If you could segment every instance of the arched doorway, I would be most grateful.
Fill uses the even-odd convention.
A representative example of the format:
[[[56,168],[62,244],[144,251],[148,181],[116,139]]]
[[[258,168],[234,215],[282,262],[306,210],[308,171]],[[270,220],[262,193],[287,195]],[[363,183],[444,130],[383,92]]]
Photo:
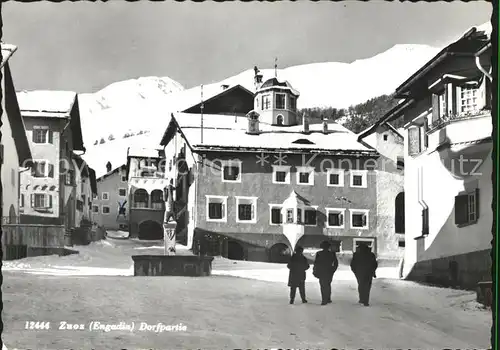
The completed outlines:
[[[276,118],[276,123],[278,126],[282,126],[284,123],[284,119],[283,115],[278,115]]]
[[[244,258],[244,249],[242,245],[235,241],[228,241],[228,259],[235,260],[243,260]]]
[[[161,224],[155,221],[149,220],[147,220],[140,223],[139,226],[138,238],[142,240],[159,240],[163,239],[163,228]]]
[[[404,234],[405,232],[405,205],[404,192],[401,192],[396,196],[395,201],[395,233]]]
[[[269,255],[269,261],[273,263],[288,263],[291,255],[291,253],[290,249],[286,244],[282,243],[279,243],[274,245],[270,248]]]

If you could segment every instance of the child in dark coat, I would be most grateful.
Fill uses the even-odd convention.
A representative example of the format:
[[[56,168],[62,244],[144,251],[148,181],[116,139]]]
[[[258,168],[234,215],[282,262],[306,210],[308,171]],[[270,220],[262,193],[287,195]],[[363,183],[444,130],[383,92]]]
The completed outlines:
[[[303,254],[303,247],[297,246],[294,253],[291,258],[287,266],[289,270],[289,276],[288,285],[290,288],[290,304],[293,304],[294,302],[297,287],[299,288],[299,292],[303,303],[307,303],[305,294],[305,290],[306,270],[308,270],[310,265],[306,258]]]

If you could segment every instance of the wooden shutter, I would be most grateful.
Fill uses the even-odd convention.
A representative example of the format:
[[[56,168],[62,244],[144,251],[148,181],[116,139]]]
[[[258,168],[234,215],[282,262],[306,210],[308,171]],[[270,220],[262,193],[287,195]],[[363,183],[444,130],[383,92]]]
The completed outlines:
[[[48,164],[48,176],[52,178],[54,178],[54,165],[52,164]]]
[[[226,216],[225,213],[226,208],[225,207],[224,203],[222,201],[220,208],[221,206],[221,219],[222,219]]]
[[[36,140],[36,129],[33,129],[32,132],[32,140],[34,144]]]
[[[46,195],[48,198],[48,207],[51,208],[52,208],[53,203],[52,202],[52,195]]]
[[[362,225],[364,228],[367,224],[367,214],[364,214],[362,217]]]
[[[345,225],[344,224],[344,215],[343,213],[339,213],[338,215],[339,219],[339,226]]]
[[[48,131],[48,142],[52,144],[53,142],[53,131],[49,130]]]
[[[30,196],[31,203],[31,207],[34,208],[35,208],[35,196],[36,195],[32,194]]]
[[[435,94],[433,94],[432,97],[432,123],[435,123],[440,117],[440,113],[439,115],[440,108],[439,95]]]
[[[408,153],[411,155],[417,154],[419,151],[419,128],[413,126],[413,127],[409,128],[408,133]]]
[[[468,195],[459,195],[455,197],[455,223],[456,225],[460,225],[464,224],[468,222]]]
[[[478,188],[477,187],[475,191],[476,199],[475,197],[476,213],[476,220],[479,219],[480,211],[480,189]]]
[[[251,220],[254,220],[255,218],[255,206],[252,202],[250,206],[251,210]]]

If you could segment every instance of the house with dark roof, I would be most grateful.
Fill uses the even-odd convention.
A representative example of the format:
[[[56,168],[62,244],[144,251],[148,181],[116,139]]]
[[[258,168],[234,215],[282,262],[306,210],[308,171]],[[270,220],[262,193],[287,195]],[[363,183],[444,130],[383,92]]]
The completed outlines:
[[[296,104],[299,93],[287,82],[271,79],[262,84],[256,77],[257,86],[253,110],[243,117],[223,118],[219,115],[203,114],[203,124],[200,116],[184,113],[174,113],[161,141],[166,157],[165,178],[172,179],[175,187],[176,229],[177,239],[198,254],[220,254],[229,258],[268,261],[285,261],[296,245],[317,250],[322,241],[329,239],[342,254],[349,255],[360,245],[369,245],[374,252],[381,255],[390,244],[385,243],[387,232],[378,230],[377,193],[377,160],[380,155],[374,148],[359,141],[358,136],[335,122],[324,121],[320,124],[310,124],[307,115],[298,122]]]
[[[491,32],[473,28],[461,38],[444,49],[397,88],[395,94],[402,101],[377,122],[379,126],[398,118],[404,118],[404,167],[405,254],[402,274],[405,278],[447,285],[475,288],[478,281],[491,279],[491,231],[493,216],[491,208],[492,196],[492,104],[492,61]]]
[[[81,129],[78,97],[75,92],[61,91],[23,91],[16,93],[19,104],[32,154],[34,166],[30,172],[21,173],[21,208],[22,212],[21,221],[27,223],[48,223],[65,225],[67,229],[78,227],[80,223],[77,220],[77,211],[76,172],[80,170],[75,166],[73,152],[78,151],[85,152]]]
[[[31,164],[31,153],[29,144],[26,136],[24,123],[20,112],[15,90],[12,74],[9,66],[9,62],[18,47],[1,42],[2,60],[0,68],[2,75],[2,113],[0,126],[1,128],[0,158],[1,180],[0,198],[2,199],[2,223],[7,224],[18,224],[20,208],[19,197],[20,189],[20,172],[25,171],[29,171]]]

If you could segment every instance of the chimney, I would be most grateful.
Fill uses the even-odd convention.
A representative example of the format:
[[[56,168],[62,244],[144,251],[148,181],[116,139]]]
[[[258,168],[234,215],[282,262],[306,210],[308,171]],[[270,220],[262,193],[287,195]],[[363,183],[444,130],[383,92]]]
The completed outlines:
[[[328,119],[325,117],[324,116],[322,123],[323,128],[323,132],[324,134],[328,134]]]
[[[106,168],[108,173],[111,172],[112,168],[112,166],[110,162],[108,161],[106,165]]]
[[[229,88],[229,85],[225,84],[224,84],[222,85],[221,86],[222,90],[225,90]]]
[[[302,118],[303,129],[303,133],[308,134],[309,132],[309,118],[304,112]]]
[[[260,74],[260,70],[256,67],[258,66],[254,66],[254,73],[255,71],[254,79],[254,83],[256,91],[259,89],[262,83],[262,80],[263,76],[264,75]]]
[[[248,120],[248,125],[247,134],[256,135],[260,134],[259,127],[259,115],[256,111],[251,111],[246,115]]]

